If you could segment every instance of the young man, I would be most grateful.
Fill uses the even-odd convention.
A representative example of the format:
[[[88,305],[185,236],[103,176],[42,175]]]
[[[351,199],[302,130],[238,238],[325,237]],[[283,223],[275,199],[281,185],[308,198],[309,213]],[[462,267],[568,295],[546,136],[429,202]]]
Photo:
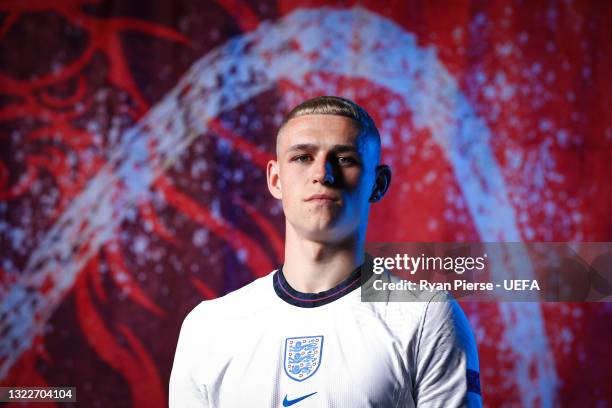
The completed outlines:
[[[283,267],[222,298],[202,302],[186,317],[181,330],[170,381],[170,407],[354,407],[480,406],[477,351],[468,323],[459,306],[452,300],[412,302],[361,302],[360,282],[364,261],[364,245],[370,204],[379,201],[387,191],[391,178],[390,167],[380,164],[380,136],[370,116],[355,103],[339,97],[319,97],[302,103],[289,113],[277,135],[277,159],[269,162],[267,168],[268,189],[275,198],[281,200],[286,220],[285,257]]]

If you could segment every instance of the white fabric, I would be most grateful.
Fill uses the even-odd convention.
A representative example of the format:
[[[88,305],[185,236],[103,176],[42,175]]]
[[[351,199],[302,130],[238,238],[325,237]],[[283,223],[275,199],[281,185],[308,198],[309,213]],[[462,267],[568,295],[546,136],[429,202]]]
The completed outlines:
[[[478,359],[474,339],[464,314],[456,301],[402,302],[361,302],[360,287],[328,304],[313,308],[303,308],[291,305],[279,298],[273,288],[273,272],[224,297],[200,303],[185,318],[181,330],[170,380],[169,407],[281,407],[285,398],[290,401],[312,393],[316,393],[292,405],[297,408],[318,407],[439,407],[480,406],[480,395],[467,391],[466,369],[478,371]],[[285,369],[285,344],[288,337],[323,336],[319,368],[303,382],[290,378]]]

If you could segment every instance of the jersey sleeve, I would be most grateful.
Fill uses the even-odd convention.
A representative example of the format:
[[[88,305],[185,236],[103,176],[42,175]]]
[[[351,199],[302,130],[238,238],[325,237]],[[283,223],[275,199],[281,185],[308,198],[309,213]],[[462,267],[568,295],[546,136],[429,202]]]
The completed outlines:
[[[194,362],[197,361],[196,354],[202,347],[196,347],[198,336],[194,312],[192,311],[184,320],[182,325],[176,350],[169,385],[169,408],[196,408],[209,407],[208,398],[205,386],[197,383],[194,377]]]
[[[478,353],[473,335],[465,314],[457,302],[444,293],[439,293],[428,304],[421,323],[420,334],[416,352],[417,366],[414,395],[417,407],[482,407],[480,389]]]

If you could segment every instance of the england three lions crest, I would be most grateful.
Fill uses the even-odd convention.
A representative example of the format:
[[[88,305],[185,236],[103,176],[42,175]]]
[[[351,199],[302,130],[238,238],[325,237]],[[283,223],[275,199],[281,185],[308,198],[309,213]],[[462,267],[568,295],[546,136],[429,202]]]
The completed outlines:
[[[303,381],[314,375],[321,363],[323,344],[323,336],[307,336],[303,337],[292,337],[285,340],[284,363],[285,373],[292,379],[298,381]]]

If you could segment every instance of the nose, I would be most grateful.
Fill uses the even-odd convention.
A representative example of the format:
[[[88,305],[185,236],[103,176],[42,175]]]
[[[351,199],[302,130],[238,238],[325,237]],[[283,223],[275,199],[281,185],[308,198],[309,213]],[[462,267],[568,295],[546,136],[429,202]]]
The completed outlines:
[[[313,183],[318,183],[331,185],[335,183],[334,170],[332,164],[329,160],[325,159],[319,159],[313,167]]]

